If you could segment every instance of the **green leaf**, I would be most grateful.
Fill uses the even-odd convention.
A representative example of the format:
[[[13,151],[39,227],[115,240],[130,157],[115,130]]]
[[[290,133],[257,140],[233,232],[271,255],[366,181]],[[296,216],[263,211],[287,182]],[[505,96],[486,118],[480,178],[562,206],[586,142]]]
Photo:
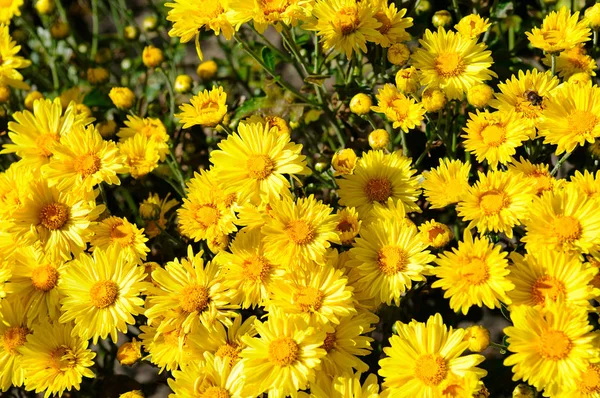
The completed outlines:
[[[332,75],[308,75],[304,80],[304,82],[311,84],[322,85],[326,79],[327,79]]]
[[[267,97],[256,97],[246,101],[241,105],[237,108],[232,122],[236,123],[240,121],[240,120],[261,109],[270,107],[270,99]]]
[[[274,71],[275,65],[275,55],[271,49],[267,47],[263,47],[262,51],[261,52],[261,57],[266,66],[270,71]]]
[[[112,102],[107,94],[97,89],[94,89],[88,93],[84,98],[83,103],[84,104],[89,107],[94,107],[109,108],[113,106]]]

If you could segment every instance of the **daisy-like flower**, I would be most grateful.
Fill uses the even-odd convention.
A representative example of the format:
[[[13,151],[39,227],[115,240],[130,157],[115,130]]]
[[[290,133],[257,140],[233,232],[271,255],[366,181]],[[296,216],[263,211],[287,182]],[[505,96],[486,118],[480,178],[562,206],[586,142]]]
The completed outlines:
[[[566,83],[550,98],[543,113],[544,118],[539,124],[539,133],[544,139],[545,144],[557,145],[556,154],[559,155],[564,152],[571,152],[579,145],[584,145],[586,141],[593,144],[596,138],[600,137],[600,90],[597,86]]]
[[[327,247],[332,243],[339,243],[339,236],[335,230],[336,224],[336,217],[332,214],[332,208],[315,199],[313,195],[306,198],[300,198],[295,202],[288,198],[271,203],[270,218],[261,230],[264,236],[263,240],[266,254],[275,262],[291,269],[295,265],[304,266],[309,260],[322,264]]]
[[[95,345],[99,338],[103,339],[110,335],[112,341],[116,343],[118,331],[127,334],[127,324],[135,324],[134,316],[143,313],[144,300],[139,296],[144,287],[142,282],[145,278],[144,268],[130,261],[120,254],[120,248],[112,247],[105,251],[97,248],[93,251],[93,256],[83,253],[70,263],[61,277],[60,291],[64,296],[61,300],[61,315],[60,322],[68,322],[74,320],[73,332],[86,339],[92,338]]]
[[[469,228],[476,227],[481,234],[489,231],[503,233],[511,239],[513,235],[513,227],[520,224],[528,216],[532,201],[535,195],[533,187],[525,180],[516,180],[511,174],[500,171],[488,171],[487,175],[478,171],[479,181],[472,186],[457,207],[457,214],[466,221],[470,221]]]
[[[244,375],[245,388],[243,392],[252,396],[258,396],[265,392],[277,397],[284,397],[297,391],[306,388],[309,382],[313,381],[315,376],[315,369],[327,353],[321,346],[325,337],[325,331],[308,325],[302,318],[285,316],[282,312],[276,310],[269,313],[269,318],[265,323],[255,320],[255,327],[260,337],[242,336],[242,342],[247,345],[240,353],[242,360],[236,364],[232,372]]]
[[[454,237],[454,235],[448,226],[442,223],[440,223],[434,220],[430,220],[425,222],[418,227],[419,231],[419,235],[422,241],[428,246],[435,248],[440,248],[446,246]]]
[[[358,214],[355,208],[351,207],[344,207],[336,212],[337,221],[336,230],[338,233],[342,245],[351,246],[360,230],[362,222],[359,218]]]
[[[0,24],[10,24],[11,20],[14,16],[21,16],[20,8],[23,4],[24,0],[8,0],[3,4],[3,8],[0,11]]]
[[[424,191],[424,195],[430,203],[430,208],[435,209],[441,209],[451,204],[460,202],[467,193],[470,187],[468,182],[472,164],[463,162],[459,160],[451,160],[447,158],[442,158],[438,167],[427,171],[423,171],[423,181],[421,185]]]
[[[562,52],[556,58],[556,70],[559,76],[565,81],[575,74],[578,73],[585,73],[592,76],[596,76],[595,70],[597,69],[596,61],[591,56],[587,55],[585,48],[582,46],[576,46]],[[552,61],[552,56],[548,54],[541,60],[546,66],[551,67]]]
[[[600,172],[596,171],[595,175],[586,170],[584,170],[583,174],[577,169],[570,179],[570,185],[574,186],[582,192],[589,198],[600,202]]]
[[[488,30],[491,25],[488,18],[484,18],[477,14],[471,14],[462,18],[454,27],[459,33],[465,37],[472,39],[476,39],[480,35]]]
[[[398,152],[387,154],[382,151],[369,151],[361,157],[352,175],[346,175],[337,181],[340,188],[338,192],[341,205],[356,208],[361,218],[366,218],[376,202],[386,205],[389,199],[400,200],[404,206],[406,212],[421,211],[416,203],[419,195],[418,179],[415,175],[417,171],[411,168],[411,159],[404,156]]]
[[[435,397],[442,396],[442,389],[453,374],[465,376],[470,374],[478,380],[488,373],[476,366],[484,360],[484,356],[476,354],[461,356],[468,347],[468,342],[463,341],[465,329],[454,329],[445,325],[440,314],[430,317],[426,323],[413,321],[407,324],[396,322],[396,328],[398,335],[392,335],[390,339],[391,347],[383,348],[387,357],[379,361],[381,368],[378,373],[384,378],[383,387],[390,389],[390,397]]]
[[[140,338],[145,351],[149,353],[148,360],[159,368],[159,373],[165,370],[172,371],[182,368],[189,364],[202,360],[202,351],[199,351],[193,343],[199,340],[205,339],[208,332],[202,328],[185,332],[182,326],[172,325],[168,325],[163,322],[157,322],[153,325],[140,325],[141,333]]]
[[[461,99],[466,91],[471,87],[497,76],[490,68],[493,63],[490,51],[486,50],[486,45],[452,31],[447,31],[441,26],[436,33],[426,29],[423,39],[419,40],[422,47],[416,50],[412,57],[414,66],[421,71],[421,82],[428,87],[436,87],[442,89],[449,99]]]
[[[90,368],[94,365],[93,358],[97,355],[88,348],[88,341],[72,333],[73,323],[61,323],[55,322],[41,324],[34,329],[33,334],[27,336],[27,343],[19,349],[22,354],[21,363],[26,372],[25,386],[27,390],[33,390],[37,393],[44,392],[44,398],[49,398],[52,394],[61,395],[64,391],[74,389],[79,390],[83,377],[93,378],[94,374]]]
[[[413,19],[409,17],[405,18],[407,10],[403,9],[398,10],[394,3],[388,3],[387,0],[372,0],[372,7],[376,7],[377,11],[373,17],[382,24],[380,27],[376,29],[381,35],[375,40],[375,43],[385,48],[389,47],[394,44],[404,41],[410,40],[411,36],[405,31],[413,25]]]
[[[391,220],[382,220],[367,225],[361,232],[361,237],[356,239],[355,245],[350,251],[351,260],[347,262],[348,267],[356,268],[358,279],[354,285],[358,289],[362,290],[368,298],[373,298],[379,303],[390,304],[394,301],[398,305],[404,292],[412,287],[412,281],[425,281],[424,275],[430,268],[429,264],[435,257],[425,250],[427,246],[418,239],[418,232],[416,227],[398,223]]]
[[[143,229],[140,230],[135,224],[131,223],[125,218],[110,216],[99,222],[94,223],[89,227],[93,234],[90,239],[92,250],[101,249],[105,251],[114,246],[119,248],[119,255],[125,257],[126,261],[140,263],[146,260],[146,255],[150,250],[145,243],[148,239],[143,234]]]
[[[289,194],[290,185],[284,175],[296,176],[310,174],[310,170],[306,167],[306,158],[301,154],[302,146],[291,142],[289,135],[279,135],[275,129],[259,124],[245,124],[239,126],[237,133],[230,135],[218,144],[219,149],[211,152],[211,161],[214,166],[214,171],[220,183],[227,188],[226,193],[237,193],[239,202],[243,202],[247,199],[257,206],[261,201],[279,200],[280,196]]]
[[[159,145],[153,140],[145,135],[137,134],[131,138],[119,143],[118,146],[120,150],[121,154],[125,155],[126,159],[126,163],[133,178],[140,178],[146,175],[156,169],[160,160]]]
[[[166,215],[170,210],[179,205],[179,201],[175,199],[169,199],[170,194],[169,192],[163,200],[158,194],[150,193],[147,199],[144,199],[140,205],[139,211],[141,216],[144,221],[145,231],[149,238],[153,238],[159,235],[166,229],[168,220],[167,220]]]
[[[192,247],[188,246],[188,258],[176,259],[166,264],[165,268],[159,268],[152,272],[152,277],[157,285],[149,288],[148,303],[145,315],[148,319],[149,324],[153,324],[165,317],[158,329],[159,334],[171,326],[182,326],[185,333],[197,329],[202,323],[208,330],[212,329],[214,322],[219,321],[227,325],[231,325],[231,318],[235,317],[236,313],[231,311],[239,307],[231,303],[236,293],[224,285],[222,276],[218,274],[219,270],[217,264],[209,262],[205,264],[200,251],[194,255]]]
[[[164,125],[160,119],[156,118],[143,118],[133,115],[127,115],[127,120],[124,122],[126,127],[120,128],[117,134],[121,143],[139,134],[145,135],[148,138],[156,143],[156,147],[160,157],[160,161],[164,161],[169,151],[169,136]]]
[[[554,302],[560,299],[564,301],[566,305],[571,306],[589,307],[589,300],[595,298],[595,292],[591,283],[599,269],[585,264],[575,255],[550,250],[546,250],[523,256],[515,252],[510,256],[513,265],[509,267],[510,273],[507,278],[516,286],[513,291],[507,293],[512,302],[512,306],[523,305],[534,307],[545,307],[549,301]]]
[[[587,27],[585,21],[579,21],[579,12],[571,13],[567,7],[563,7],[558,11],[552,11],[544,18],[541,28],[534,27],[531,32],[526,32],[526,35],[533,47],[541,49],[548,53],[557,53],[574,47],[589,40],[592,31]]]
[[[425,111],[422,105],[413,99],[406,96],[392,84],[387,84],[381,88],[376,96],[378,100],[377,106],[373,106],[371,109],[376,112],[385,114],[388,119],[393,122],[393,128],[400,128],[406,132],[421,124]]]
[[[518,147],[531,136],[532,130],[527,124],[522,122],[521,118],[513,111],[505,112],[488,112],[487,110],[481,113],[478,109],[476,114],[470,112],[463,136],[465,149],[475,155],[478,162],[483,162],[485,159],[493,169],[497,168],[498,163],[505,165],[510,162]]]
[[[469,230],[465,230],[463,242],[459,242],[458,249],[453,249],[442,254],[435,261],[438,266],[431,269],[431,273],[439,279],[432,284],[434,288],[440,287],[445,291],[444,298],[450,297],[450,307],[457,312],[461,311],[465,316],[470,307],[476,305],[480,308],[484,305],[491,309],[500,307],[500,301],[509,304],[510,300],[506,293],[516,286],[506,277],[509,273],[506,252],[502,252],[500,246],[495,246],[486,238],[473,238]]]
[[[23,82],[23,76],[17,69],[27,68],[31,63],[31,61],[17,55],[21,48],[11,37],[9,31],[9,26],[4,24],[1,19],[11,12],[20,15],[18,7],[24,2],[17,0],[8,0],[11,6],[7,7],[3,4],[2,8],[0,11],[0,84],[14,87],[20,89],[29,89],[29,85]],[[18,4],[15,10],[15,4]]]
[[[513,353],[503,361],[505,366],[513,366],[513,380],[521,379],[540,390],[545,389],[545,393],[552,397],[557,389],[567,389],[574,385],[577,376],[586,369],[589,359],[596,358],[600,355],[598,345],[594,343],[594,339],[598,337],[592,332],[593,326],[588,323],[588,314],[586,308],[576,307],[567,307],[563,301],[555,303],[550,303],[544,308],[535,308],[527,306],[516,306],[511,310],[510,315],[514,326],[506,327],[503,332],[507,335],[508,350]]]
[[[246,22],[253,21],[254,28],[260,33],[263,33],[269,25],[273,25],[280,32],[282,28],[280,23],[290,26],[296,26],[299,20],[305,19],[310,14],[313,3],[311,0],[272,0],[268,1],[252,0],[230,0],[229,3],[231,10],[228,16],[229,21],[238,29]]]
[[[576,379],[575,385],[570,388],[560,388],[560,397],[569,398],[595,398],[600,390],[600,364],[595,359],[594,362],[589,362],[585,370],[581,371],[579,375]]]
[[[382,35],[378,30],[382,25],[375,16],[377,9],[373,7],[370,1],[363,0],[359,1],[351,0],[317,0],[312,11],[313,20],[302,28],[309,30],[316,31],[317,36],[320,36],[325,51],[332,49],[344,53],[349,60],[354,52],[367,52],[366,43],[382,40]]]
[[[504,83],[498,84],[499,93],[494,93],[495,99],[490,101],[490,106],[505,112],[513,110],[533,127],[537,127],[539,121],[541,120],[543,111],[546,109],[548,101],[552,93],[559,83],[558,79],[552,76],[550,72],[540,72],[536,69],[524,72],[520,69],[517,76],[514,75]]]
[[[571,251],[585,253],[595,250],[600,243],[600,216],[597,211],[597,202],[589,198],[575,186],[569,185],[555,192],[544,192],[540,197],[536,197],[529,211],[529,215],[524,223],[527,233],[522,239],[529,253],[535,253],[554,250],[567,252]]]
[[[214,87],[209,91],[205,89],[203,92],[199,93],[190,99],[190,103],[180,105],[181,112],[175,116],[179,118],[185,129],[189,128],[195,125],[200,125],[206,127],[213,127],[221,123],[227,112],[227,93],[223,91],[223,87]]]
[[[558,183],[556,179],[551,175],[548,164],[534,164],[525,158],[521,157],[519,161],[515,160],[508,166],[508,172],[513,174],[521,179],[525,179],[535,188],[536,194],[538,196],[545,192],[554,190]]]
[[[52,149],[53,155],[49,163],[41,167],[43,176],[48,180],[49,185],[57,187],[60,191],[72,193],[79,190],[90,191],[97,185],[102,182],[109,184],[121,185],[117,174],[127,173],[128,169],[125,164],[125,156],[120,154],[117,145],[109,141],[105,141],[94,126],[84,127],[80,125],[73,129],[66,135],[61,136],[60,141]]]
[[[20,296],[11,296],[11,298],[5,300],[0,310],[0,338],[0,391],[5,392],[12,386],[19,387],[23,385],[25,378],[25,370],[22,363],[22,355],[20,351],[26,342],[27,335],[33,332],[27,325],[26,309]]]

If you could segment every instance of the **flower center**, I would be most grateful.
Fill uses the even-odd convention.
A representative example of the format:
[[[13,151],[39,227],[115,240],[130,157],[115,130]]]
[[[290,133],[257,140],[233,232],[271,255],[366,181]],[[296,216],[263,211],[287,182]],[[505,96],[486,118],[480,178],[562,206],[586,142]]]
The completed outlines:
[[[305,245],[313,241],[315,233],[313,227],[303,220],[292,220],[286,226],[285,230],[289,238],[295,243],[299,245]]]
[[[298,359],[300,352],[300,348],[296,342],[292,339],[288,337],[282,337],[284,338],[277,339],[271,342],[268,349],[269,353],[269,359],[272,363],[281,367],[287,366],[292,364]]]
[[[574,110],[567,118],[568,126],[571,132],[579,136],[594,136],[593,132],[596,127],[598,123],[598,118],[592,113],[588,111]]]
[[[495,190],[491,190],[481,195],[479,204],[481,209],[486,216],[495,215],[499,213],[502,209],[506,208],[509,204],[509,200],[505,193],[501,191]]]
[[[448,371],[446,362],[442,357],[429,354],[426,354],[419,357],[416,361],[414,372],[415,376],[426,385],[431,386],[437,386],[446,378]]]
[[[489,268],[485,260],[475,257],[468,260],[462,267],[462,275],[466,282],[471,285],[481,285],[489,280]]]
[[[233,361],[238,359],[239,354],[241,351],[242,347],[237,344],[228,342],[227,344],[221,345],[218,349],[215,354],[217,357],[224,358],[229,358]]]
[[[294,300],[303,312],[313,312],[317,311],[321,308],[324,296],[324,294],[319,290],[315,288],[311,287],[301,287],[294,296]]]
[[[553,301],[556,301],[559,295],[566,293],[565,285],[559,280],[551,276],[545,275],[536,280],[532,288],[532,293],[535,303],[541,305],[545,303],[546,297]]]
[[[325,351],[329,353],[335,346],[336,340],[336,336],[335,332],[333,333],[327,333],[324,341],[322,347]]]
[[[41,210],[39,214],[39,222],[45,227],[50,230],[56,230],[61,228],[67,221],[69,217],[69,207],[62,203],[52,203],[44,206]]]
[[[131,224],[126,223],[121,220],[121,222],[112,226],[110,234],[111,239],[115,242],[119,243],[123,247],[129,246],[133,242],[134,238],[134,232]]]
[[[388,33],[392,26],[392,23],[388,17],[383,11],[378,11],[374,16],[377,21],[381,23],[381,27],[377,29],[380,33],[384,35]]]
[[[2,337],[2,340],[4,351],[12,355],[18,354],[18,348],[26,343],[26,337],[29,331],[26,327],[20,327],[10,327],[6,329]]]
[[[118,297],[119,292],[119,288],[117,284],[110,280],[106,280],[97,282],[93,285],[90,291],[90,296],[91,302],[96,308],[102,309],[107,307],[115,303]]]
[[[246,162],[246,167],[250,178],[258,180],[263,180],[271,175],[274,169],[275,165],[273,161],[269,156],[265,155],[251,155]]]
[[[575,217],[569,216],[564,216],[560,215],[555,218],[553,225],[554,232],[560,244],[569,243],[580,238],[582,233],[582,228],[580,222]]]
[[[44,265],[36,268],[32,271],[31,279],[33,287],[36,289],[43,292],[47,292],[53,289],[58,284],[59,274],[56,268],[50,265]]]
[[[270,273],[271,266],[265,257],[261,256],[254,256],[244,260],[242,264],[242,273],[245,279],[249,279],[254,282],[260,281],[264,281]]]
[[[360,23],[358,15],[357,7],[355,6],[353,7],[345,7],[338,11],[336,15],[333,19],[333,24],[343,35],[347,35],[351,34],[357,30]]]
[[[52,154],[51,150],[55,144],[59,141],[59,135],[52,133],[47,133],[39,135],[36,139],[35,143],[41,155],[45,157],[50,157]]]
[[[199,206],[195,213],[195,218],[201,228],[205,230],[218,223],[220,217],[220,213],[216,206],[211,204],[205,204]]]
[[[75,159],[74,163],[74,167],[77,172],[84,178],[93,174],[100,170],[101,164],[101,160],[96,154],[92,153],[87,154],[82,156]]]
[[[434,67],[438,75],[444,78],[448,78],[455,77],[460,75],[464,72],[465,68],[464,62],[462,58],[459,54],[455,53],[441,53],[436,57],[434,62],[435,66]]]
[[[481,133],[482,139],[484,143],[488,146],[493,147],[497,147],[506,142],[506,132],[504,128],[500,126],[496,125],[490,125],[485,127]]]
[[[587,394],[591,396],[594,393],[600,393],[600,366],[594,365],[589,365],[585,372],[583,372],[579,385],[579,389],[582,393]]]
[[[539,344],[539,352],[543,359],[557,361],[566,358],[571,351],[573,346],[572,342],[564,332],[556,330],[544,330],[541,334]]]
[[[77,364],[77,356],[68,346],[62,345],[50,354],[50,367],[51,367],[59,371],[64,371],[69,369],[73,369]]]
[[[380,270],[387,276],[391,276],[399,272],[402,272],[406,270],[408,263],[408,254],[402,249],[398,247],[394,246],[386,246],[379,250],[377,256],[377,264]]]
[[[389,179],[385,178],[373,178],[367,183],[364,190],[366,195],[371,202],[376,202],[385,203],[392,194],[392,185]]]
[[[213,386],[206,389],[201,395],[200,393],[200,398],[229,398],[230,396],[227,390],[217,386]]]
[[[208,306],[210,298],[208,289],[202,286],[196,285],[192,285],[184,288],[181,294],[180,306],[186,313],[200,312],[204,311]]]

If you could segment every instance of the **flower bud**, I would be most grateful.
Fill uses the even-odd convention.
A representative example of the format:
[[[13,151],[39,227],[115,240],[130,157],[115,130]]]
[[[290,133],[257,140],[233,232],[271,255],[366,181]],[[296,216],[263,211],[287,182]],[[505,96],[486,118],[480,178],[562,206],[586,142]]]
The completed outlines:
[[[56,21],[50,28],[50,32],[52,37],[56,40],[60,40],[66,38],[69,34],[70,32],[70,28],[68,23],[61,21]]]
[[[395,81],[397,87],[402,93],[406,94],[410,94],[414,93],[418,90],[420,86],[420,82],[419,73],[416,68],[411,66],[411,67],[399,70],[396,75]]]
[[[196,72],[200,79],[205,80],[210,80],[216,75],[218,70],[218,66],[216,62],[212,60],[208,60],[203,62],[198,65]]]
[[[522,383],[518,385],[517,385],[513,391],[512,397],[515,398],[534,398],[536,395],[534,391],[529,385]]]
[[[493,89],[489,86],[485,84],[481,84],[470,87],[467,92],[467,97],[468,103],[477,108],[481,108],[487,105],[492,98],[493,94]]]
[[[377,150],[382,149],[387,147],[390,141],[390,135],[386,130],[382,129],[376,129],[369,134],[368,139],[369,144],[372,149]]]
[[[29,110],[32,110],[33,108],[34,103],[36,100],[44,98],[43,94],[41,92],[37,91],[33,91],[29,93],[26,95],[24,102],[25,107]]]
[[[4,103],[8,101],[10,97],[11,92],[9,86],[2,84],[0,84],[0,103]]]
[[[119,395],[119,398],[146,398],[141,390],[133,390]]]
[[[94,68],[88,68],[87,73],[87,78],[88,82],[93,85],[99,85],[104,83],[109,80],[109,72],[105,68],[101,67]]]
[[[473,352],[481,352],[485,350],[489,345],[490,341],[490,335],[489,331],[485,328],[479,325],[474,325],[467,328],[465,333],[464,340],[469,343],[469,350]]]
[[[164,61],[164,56],[162,50],[152,45],[149,45],[144,48],[142,56],[142,60],[145,66],[149,68],[153,68],[158,66]]]
[[[191,77],[187,75],[183,74],[181,74],[176,77],[174,85],[174,88],[177,93],[186,93],[190,91],[192,87],[193,83],[193,81]]]
[[[421,0],[418,4],[415,10],[417,15],[422,15],[431,11],[431,3],[427,0]]]
[[[409,48],[405,44],[401,43],[396,43],[389,47],[387,53],[387,57],[388,61],[394,65],[403,66],[407,62],[410,57],[411,53]]]
[[[48,15],[52,13],[55,9],[56,5],[54,0],[38,0],[35,5],[35,7],[37,11],[40,15]]]
[[[152,15],[145,17],[143,21],[143,29],[148,32],[151,32],[156,30],[158,26],[158,19],[155,15]]]
[[[592,6],[586,9],[584,15],[584,20],[588,25],[591,29],[597,30],[600,26],[600,3],[597,3]]]
[[[114,87],[109,91],[109,96],[113,103],[117,108],[123,110],[127,110],[134,106],[136,100],[135,95],[129,88],[125,87]]]
[[[115,121],[113,120],[107,120],[97,124],[97,128],[99,132],[103,138],[108,138],[114,135],[116,131],[117,125]]]
[[[445,107],[447,101],[444,92],[439,89],[435,88],[429,88],[423,91],[421,100],[422,104],[426,111],[430,113],[439,111]]]
[[[347,149],[342,149],[335,153],[332,159],[332,165],[335,171],[334,175],[343,175],[352,174],[353,171],[356,165],[357,159],[358,159],[354,150],[350,148],[345,148]]]
[[[221,234],[207,240],[207,244],[209,249],[210,249],[213,254],[218,254],[220,251],[224,250],[228,247],[229,243],[229,236],[226,234]]]
[[[440,10],[435,13],[432,18],[432,22],[435,27],[447,27],[451,25],[452,23],[452,17],[449,11],[445,10]]]
[[[125,27],[123,31],[125,39],[132,41],[137,39],[139,36],[139,30],[136,26],[130,25]]]
[[[117,359],[121,365],[125,365],[130,366],[137,362],[142,357],[141,348],[141,342],[134,338],[131,342],[127,342],[123,344],[118,348],[117,354]]]
[[[359,93],[352,98],[350,102],[350,111],[358,115],[364,115],[369,113],[372,105],[372,101],[370,97],[363,93]]]

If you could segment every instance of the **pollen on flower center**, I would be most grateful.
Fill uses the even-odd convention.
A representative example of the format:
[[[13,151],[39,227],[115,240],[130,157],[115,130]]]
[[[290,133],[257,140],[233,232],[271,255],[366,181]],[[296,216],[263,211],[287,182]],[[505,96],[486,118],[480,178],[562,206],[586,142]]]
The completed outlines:
[[[44,206],[41,210],[39,214],[39,222],[45,227],[50,230],[56,230],[61,228],[67,221],[69,217],[69,207],[62,203],[52,203]]]
[[[367,183],[364,190],[367,197],[371,202],[378,202],[382,203],[386,202],[388,198],[392,195],[392,185],[389,179],[385,178],[373,178]]]
[[[183,310],[188,313],[201,312],[205,310],[208,306],[210,298],[208,289],[202,286],[196,285],[192,285],[184,288],[181,294],[180,305]]]
[[[101,165],[101,161],[99,157],[94,153],[89,153],[75,159],[74,163],[74,167],[77,172],[84,178],[93,174],[100,170]]]
[[[479,258],[475,257],[474,258],[470,258],[468,262],[463,266],[462,271],[462,275],[469,284],[474,285],[479,285],[488,281],[490,276],[489,271],[489,267],[485,261]]]
[[[460,75],[464,72],[465,68],[464,62],[462,58],[459,54],[455,53],[440,53],[435,59],[435,65],[434,67],[438,75],[444,78],[448,78],[455,77]]]
[[[300,348],[296,342],[292,339],[288,337],[282,337],[284,338],[277,339],[271,342],[268,349],[269,355],[269,359],[272,363],[281,367],[288,366],[295,362],[298,358],[300,352]]]
[[[265,155],[251,155],[246,162],[246,168],[247,168],[249,177],[258,180],[263,180],[271,175],[274,169],[275,165],[273,161],[269,156]]]
[[[382,11],[378,11],[374,16],[377,21],[381,23],[381,26],[377,29],[380,33],[386,35],[384,34],[388,33],[392,26],[392,24],[390,20],[387,15]]]
[[[2,337],[2,340],[4,351],[10,354],[10,355],[14,355],[18,353],[17,349],[21,346],[25,344],[27,335],[30,331],[25,327],[17,327],[10,327],[6,329]]]
[[[58,284],[59,274],[56,268],[49,264],[36,267],[32,272],[31,279],[33,287],[36,289],[43,292],[47,292],[53,289]]]
[[[357,7],[345,7],[338,11],[336,15],[333,19],[333,23],[336,28],[340,30],[343,35],[348,35],[352,33],[358,29],[360,22],[358,15]]]
[[[567,118],[568,127],[573,133],[579,136],[585,136],[592,135],[593,131],[598,124],[598,118],[592,113],[588,111],[574,110]]]
[[[579,386],[579,390],[584,394],[592,395],[594,393],[600,393],[600,366],[594,365],[589,365],[585,372],[583,372]]]
[[[336,340],[336,336],[335,332],[333,333],[327,333],[324,341],[322,347],[325,351],[329,353],[335,346]]]
[[[242,347],[237,344],[229,342],[228,343],[221,345],[217,350],[215,354],[217,357],[224,358],[228,357],[229,358],[233,360],[237,360]]]
[[[380,270],[387,276],[391,276],[399,272],[403,272],[407,269],[408,261],[408,254],[401,248],[394,246],[386,246],[379,250],[377,254],[377,263]]]
[[[488,146],[497,147],[505,143],[506,139],[506,132],[504,128],[500,126],[496,125],[490,125],[485,127],[481,133],[482,139],[484,143]]]
[[[575,217],[569,216],[557,216],[554,221],[553,226],[554,233],[558,239],[560,243],[566,243],[571,242],[580,238],[582,233],[582,228],[580,222]]]
[[[481,195],[479,204],[483,212],[486,216],[498,214],[502,209],[506,208],[509,204],[509,200],[507,196],[504,192],[496,190],[491,190]]]
[[[252,256],[252,257],[245,259],[242,264],[242,268],[244,277],[254,282],[260,281],[264,281],[270,272],[271,266],[265,257],[261,256]]]
[[[554,301],[557,300],[558,296],[566,293],[566,289],[564,283],[557,279],[551,276],[545,275],[536,280],[532,288],[532,293],[534,300],[536,304],[544,304],[546,297]]]
[[[212,226],[217,224],[220,217],[220,213],[216,206],[212,204],[205,204],[198,207],[195,213],[196,220],[200,225],[203,229],[207,229]]]
[[[212,386],[205,390],[200,396],[200,397],[205,398],[229,398],[230,396],[227,390],[217,386]]]
[[[572,342],[564,332],[557,330],[543,330],[540,336],[539,347],[539,353],[544,359],[557,361],[566,358],[571,351],[573,346]]]
[[[46,133],[38,136],[36,139],[35,143],[42,156],[46,157],[50,157],[52,154],[51,148],[59,141],[59,135],[52,133]]]
[[[425,384],[429,386],[434,386],[438,385],[446,378],[448,371],[447,363],[442,357],[431,355],[433,354],[426,354],[419,357],[416,361],[414,372],[415,376]]]
[[[299,245],[305,245],[313,241],[315,233],[313,227],[303,220],[292,220],[286,225],[285,230],[289,238],[295,243]]]
[[[55,369],[61,371],[74,368],[77,364],[77,359],[76,354],[68,347],[63,345],[54,350],[50,355],[50,367]]]
[[[109,280],[103,280],[95,283],[90,290],[90,298],[92,305],[100,309],[105,308],[115,303],[118,297],[119,292],[119,288],[117,284],[113,281]]]
[[[298,291],[294,296],[294,300],[298,305],[303,312],[312,312],[317,311],[321,308],[324,296],[324,294],[319,290],[315,288],[311,287],[301,287]]]

